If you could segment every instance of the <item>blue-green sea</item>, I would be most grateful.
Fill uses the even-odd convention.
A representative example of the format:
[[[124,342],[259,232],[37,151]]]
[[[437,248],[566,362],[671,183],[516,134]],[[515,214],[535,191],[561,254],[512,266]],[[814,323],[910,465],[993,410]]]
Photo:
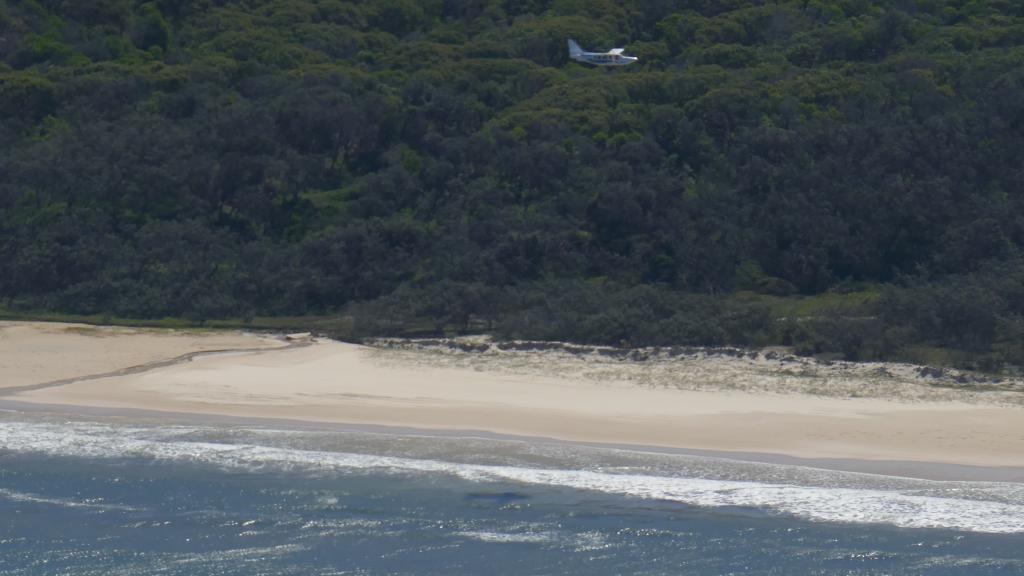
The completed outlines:
[[[604,574],[953,575],[1024,574],[1024,484],[919,480],[700,456],[651,453],[516,439],[439,437],[351,430],[149,421],[0,411],[0,575],[405,575]]]

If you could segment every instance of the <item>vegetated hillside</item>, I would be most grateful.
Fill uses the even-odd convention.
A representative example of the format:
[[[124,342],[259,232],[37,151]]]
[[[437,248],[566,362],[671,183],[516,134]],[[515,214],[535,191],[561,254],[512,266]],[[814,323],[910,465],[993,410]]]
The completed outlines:
[[[6,308],[145,317],[211,318],[340,313],[355,315],[357,334],[481,325],[509,336],[646,344],[794,343],[804,352],[841,352],[851,358],[904,357],[941,346],[987,366],[1024,359],[1024,4],[1007,0],[374,0],[359,2],[332,0],[10,0],[0,5],[0,291]],[[567,61],[565,40],[571,36],[591,50],[625,45],[641,62],[625,69],[595,69]],[[815,295],[808,315],[781,313],[794,295]]]

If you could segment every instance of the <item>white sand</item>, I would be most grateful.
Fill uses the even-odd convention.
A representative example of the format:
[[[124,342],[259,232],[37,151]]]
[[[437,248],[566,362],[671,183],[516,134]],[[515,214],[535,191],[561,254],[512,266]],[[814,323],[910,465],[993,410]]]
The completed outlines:
[[[599,379],[559,368],[560,359],[552,355],[550,375],[538,374],[536,370],[490,369],[485,361],[468,366],[444,361],[421,361],[424,355],[331,342],[319,342],[306,348],[209,356],[143,373],[85,381],[13,395],[9,399],[53,404],[157,410],[218,415],[298,419],[304,421],[376,424],[455,430],[474,430],[582,441],[704,449],[779,453],[801,457],[915,461],[992,466],[1024,466],[1024,408],[953,400],[908,402],[874,398],[841,398],[803,394],[694,389],[684,385],[637,385],[627,362],[620,377],[604,371]],[[28,372],[0,339],[0,370],[5,381],[11,366],[24,384]],[[87,350],[116,340],[118,348],[135,348],[136,336],[76,339]],[[71,346],[68,335],[27,325],[41,344],[56,336],[63,346]],[[48,374],[95,370],[95,364],[50,367]],[[227,333],[221,337],[249,347],[251,337]],[[147,338],[173,340],[182,336],[146,332]],[[138,347],[161,349],[159,344],[140,337]],[[528,357],[545,359],[544,353],[530,353]]]
[[[267,348],[283,345],[279,340],[234,331],[166,330],[92,326],[81,324],[0,321],[0,389],[37,384],[63,379],[105,373],[159,361],[172,359],[188,353],[212,350],[249,348]]]

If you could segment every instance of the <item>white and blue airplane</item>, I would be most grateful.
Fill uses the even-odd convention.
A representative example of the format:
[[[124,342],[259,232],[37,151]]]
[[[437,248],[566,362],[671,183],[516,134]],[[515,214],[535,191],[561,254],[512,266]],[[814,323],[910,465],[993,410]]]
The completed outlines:
[[[634,63],[639,59],[636,57],[622,55],[624,48],[614,48],[605,53],[584,51],[575,40],[569,38],[568,45],[570,58],[579,62],[589,64],[600,66],[622,66]]]

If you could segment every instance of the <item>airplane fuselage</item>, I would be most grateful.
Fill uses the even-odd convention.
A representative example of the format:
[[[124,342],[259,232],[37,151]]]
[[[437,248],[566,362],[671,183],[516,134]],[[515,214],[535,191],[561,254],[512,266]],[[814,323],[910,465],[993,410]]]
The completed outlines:
[[[634,63],[638,60],[636,57],[625,56],[621,54],[586,52],[573,56],[572,59],[580,62],[594,65],[609,66],[622,66]]]
[[[569,55],[571,59],[583,63],[600,66],[622,66],[634,63],[639,59],[637,57],[627,56],[622,54],[624,48],[616,48],[606,52],[591,52],[585,51],[573,40],[569,38],[568,42]]]

